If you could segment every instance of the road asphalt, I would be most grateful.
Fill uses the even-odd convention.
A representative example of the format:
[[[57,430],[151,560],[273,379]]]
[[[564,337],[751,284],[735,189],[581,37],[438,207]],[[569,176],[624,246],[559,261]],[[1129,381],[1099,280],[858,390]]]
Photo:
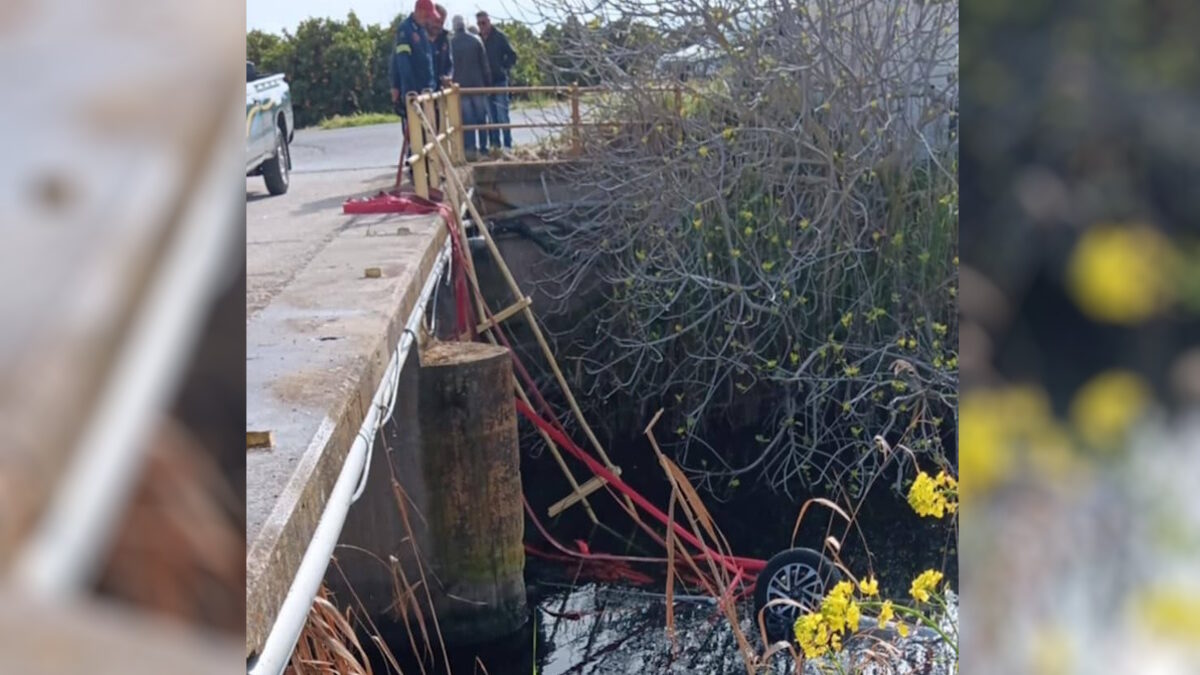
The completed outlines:
[[[401,125],[397,123],[328,130],[313,128],[297,130],[290,146],[293,166],[289,191],[283,195],[270,197],[260,176],[246,176],[247,255],[247,318],[253,317],[331,241],[348,220],[341,213],[341,204],[348,197],[369,194],[392,187],[402,142]],[[514,124],[564,119],[568,112],[564,105],[516,110],[510,115]],[[541,129],[515,129],[513,133],[514,146],[532,144],[552,132]]]

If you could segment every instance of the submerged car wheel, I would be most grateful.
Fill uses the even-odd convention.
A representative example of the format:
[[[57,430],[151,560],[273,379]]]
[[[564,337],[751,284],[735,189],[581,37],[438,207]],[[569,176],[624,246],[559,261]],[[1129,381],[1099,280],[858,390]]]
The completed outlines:
[[[789,639],[793,632],[793,625],[802,612],[816,610],[827,591],[841,579],[841,574],[833,563],[815,550],[804,548],[793,548],[781,552],[772,557],[758,577],[754,593],[756,618],[761,611],[768,638],[773,641]],[[790,603],[768,604],[776,600],[791,600],[803,606],[805,610]]]
[[[275,130],[275,151],[273,157],[262,164],[262,172],[268,192],[272,195],[280,195],[286,193],[289,186],[290,160],[288,154],[288,146],[285,133],[277,126]]]

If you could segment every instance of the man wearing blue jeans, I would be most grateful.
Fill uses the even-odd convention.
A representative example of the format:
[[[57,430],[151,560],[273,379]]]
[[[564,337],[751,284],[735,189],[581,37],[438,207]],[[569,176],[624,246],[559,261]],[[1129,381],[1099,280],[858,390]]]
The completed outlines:
[[[506,36],[498,29],[493,26],[486,11],[479,11],[476,16],[479,32],[484,44],[490,67],[493,87],[507,87],[509,80],[509,72],[517,60],[517,56]],[[489,108],[492,124],[509,124],[509,97],[507,93],[493,95],[489,97]],[[501,134],[499,130],[492,130],[489,134],[493,148],[499,148],[501,140]],[[504,148],[512,149],[511,129],[504,128],[502,136]]]
[[[463,88],[487,87],[491,81],[490,69],[484,45],[478,37],[466,32],[464,18],[456,14],[453,18],[453,35],[450,39],[450,46],[454,64],[454,80]],[[487,97],[480,95],[462,95],[461,100],[463,125],[487,124]],[[464,132],[464,147],[468,160],[476,159],[476,133],[478,133],[480,153],[487,153],[487,131],[477,131]]]

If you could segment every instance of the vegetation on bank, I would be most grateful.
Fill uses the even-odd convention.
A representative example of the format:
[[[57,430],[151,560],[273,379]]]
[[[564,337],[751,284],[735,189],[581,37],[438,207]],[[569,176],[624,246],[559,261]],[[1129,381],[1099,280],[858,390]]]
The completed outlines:
[[[706,27],[721,56],[715,75],[684,81],[680,97],[648,87],[645,73],[630,73],[605,41],[583,34],[566,46],[572,57],[590,62],[621,95],[598,98],[591,112],[600,119],[643,122],[587,137],[585,160],[567,169],[564,179],[585,191],[585,207],[563,209],[552,229],[572,263],[559,280],[566,289],[586,288],[599,277],[603,289],[587,316],[563,318],[557,349],[576,363],[589,412],[613,430],[635,427],[660,405],[673,438],[667,445],[692,479],[716,496],[756,484],[794,496],[816,492],[860,494],[883,461],[879,440],[912,449],[890,477],[903,490],[906,467],[953,467],[957,393],[957,250],[958,198],[953,71],[955,8],[948,4],[931,5],[904,19],[877,15],[879,2],[858,0],[832,13],[803,12],[755,27],[739,16],[697,8],[685,19]],[[648,62],[681,46],[664,32],[648,54],[621,57]],[[613,12],[633,17],[653,10],[646,0],[619,0]],[[848,13],[864,19],[854,26],[840,21]],[[899,29],[876,32],[879,21]]]
[[[385,124],[399,123],[402,119],[393,113],[360,113],[351,115],[336,115],[322,120],[316,125],[321,129],[335,129]]]
[[[258,30],[249,31],[246,38],[247,56],[263,74],[284,73],[290,85],[298,126],[311,126],[325,119],[340,116],[350,117],[365,113],[390,113],[392,109],[387,59],[391,53],[396,26],[405,16],[398,16],[391,25],[363,24],[354,12],[350,12],[344,21],[326,18],[310,18],[300,23],[294,31],[285,30],[279,35]],[[598,84],[599,74],[584,60],[574,58],[564,48],[577,34],[588,33],[609,41],[615,46],[636,44],[649,39],[652,32],[648,26],[634,22],[568,21],[542,21],[540,33],[519,22],[497,22],[497,26],[506,33],[520,57],[509,78],[512,86],[543,85]],[[516,97],[516,106],[536,104],[523,102],[526,97]]]

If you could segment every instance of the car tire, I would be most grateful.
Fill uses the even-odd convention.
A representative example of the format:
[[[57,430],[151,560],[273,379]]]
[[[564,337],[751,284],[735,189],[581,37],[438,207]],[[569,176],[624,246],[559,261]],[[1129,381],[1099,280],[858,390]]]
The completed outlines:
[[[841,573],[830,560],[815,550],[804,548],[793,548],[781,552],[772,557],[757,578],[754,594],[756,625],[758,615],[762,614],[764,627],[770,641],[791,639],[794,623],[801,615],[801,609],[792,604],[777,604],[767,607],[770,601],[784,598],[793,600],[804,605],[811,611],[819,607],[821,600],[836,583],[841,580]]]
[[[287,192],[290,182],[290,162],[288,144],[283,130],[277,126],[275,130],[275,150],[273,156],[262,164],[262,172],[268,192],[272,195],[281,195]]]

